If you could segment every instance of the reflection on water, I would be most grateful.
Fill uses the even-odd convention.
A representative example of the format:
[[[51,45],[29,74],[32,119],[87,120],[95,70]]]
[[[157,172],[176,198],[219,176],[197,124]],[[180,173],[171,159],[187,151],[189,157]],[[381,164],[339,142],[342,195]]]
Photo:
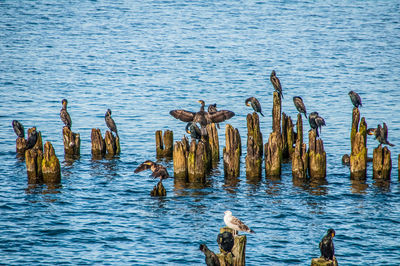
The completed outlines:
[[[236,194],[239,187],[240,179],[236,177],[226,177],[225,175],[224,180],[224,184],[223,186],[225,191],[226,191],[231,194]]]
[[[317,179],[319,178],[313,179],[306,178],[304,179],[296,178],[292,178],[293,185],[300,188],[309,193],[312,195],[325,195],[328,193],[327,188],[328,183],[326,179],[325,178]]]
[[[352,193],[361,194],[366,194],[366,191],[368,187],[368,184],[366,183],[366,179],[356,179],[350,178],[351,184],[351,189]]]
[[[266,178],[266,193],[271,196],[276,196],[280,195],[281,181],[281,177],[270,177]]]
[[[52,197],[51,195],[61,194],[62,190],[62,185],[60,184],[28,184],[28,186],[25,190],[25,194],[28,195],[27,200],[32,203],[42,202],[40,201],[49,202],[55,202],[57,201],[57,197]]]
[[[373,179],[374,181],[373,183],[374,187],[378,188],[379,191],[382,192],[386,193],[391,192],[390,187],[390,185],[391,181],[389,180]]]

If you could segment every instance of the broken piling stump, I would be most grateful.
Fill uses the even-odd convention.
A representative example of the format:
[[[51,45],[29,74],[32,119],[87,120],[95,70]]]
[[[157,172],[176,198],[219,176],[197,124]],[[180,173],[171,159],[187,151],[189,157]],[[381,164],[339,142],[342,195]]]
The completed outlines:
[[[390,179],[392,166],[391,153],[389,149],[385,146],[384,148],[381,143],[378,147],[373,150],[373,178],[376,179],[386,179],[386,180]]]
[[[29,149],[30,150],[25,150],[25,160],[27,171],[28,180],[28,184],[38,184],[42,183],[43,179],[42,168],[43,150],[41,133],[39,130],[37,133],[37,139],[36,143],[33,148]],[[28,138],[33,130],[37,130],[33,128],[29,128],[31,129],[28,129]]]
[[[245,254],[246,244],[247,240],[246,235],[238,235],[234,237],[234,245],[231,252],[226,252],[220,248],[220,253],[218,254],[217,255],[219,259],[220,263],[221,266],[244,266],[245,264]],[[222,227],[221,229],[220,227],[220,233],[229,232],[233,234],[233,230],[230,228],[226,227]]]
[[[206,143],[201,139],[197,144],[194,138],[191,142],[187,158],[188,178],[189,183],[205,183],[206,174],[208,173],[208,167],[210,158],[208,156],[206,147]]]
[[[43,158],[42,162],[42,166],[43,182],[47,184],[59,184],[61,181],[61,173],[59,160],[55,154],[54,148],[53,148],[52,144],[48,141],[47,141],[44,146]]]
[[[248,129],[247,138],[247,154],[245,159],[246,163],[246,178],[261,178],[262,174],[262,167],[263,145],[263,141],[262,134],[260,130],[259,115],[255,112],[252,114],[247,114],[247,131]]]
[[[326,260],[323,258],[313,258],[311,262],[311,266],[338,266],[338,263],[336,257],[334,257],[334,260]]]
[[[280,133],[278,132],[272,132],[269,137],[268,142],[264,144],[265,158],[265,171],[266,177],[280,177],[281,175],[282,153],[282,138]]]
[[[211,155],[211,161],[212,167],[216,167],[216,166],[218,163],[220,158],[219,149],[219,143],[218,132],[215,123],[211,123],[206,126],[207,133],[209,146],[210,151]]]
[[[292,155],[292,175],[293,179],[305,179],[307,176],[308,161],[308,157],[307,148],[305,143],[303,143],[303,130],[302,117],[300,113],[299,113],[297,117],[297,121],[296,125],[297,129],[297,134],[296,143],[293,154]]]
[[[164,135],[162,135],[162,131],[158,130],[155,134],[156,144],[156,157],[159,158],[172,158],[173,156],[173,132],[169,130],[165,130]]]
[[[67,126],[63,126],[63,134],[64,152],[64,156],[70,158],[76,158],[80,156],[80,135],[81,134],[72,132]]]
[[[104,141],[105,142],[106,152],[106,156],[108,157],[112,157],[120,153],[120,145],[119,138],[117,135],[115,138],[111,131],[106,130]]]
[[[351,143],[350,166],[350,177],[354,179],[365,179],[367,175],[367,125],[364,117],[362,118],[358,129],[357,118],[359,121],[359,113],[358,108],[354,107],[353,112],[353,119],[351,135]]]
[[[290,116],[287,116],[283,111],[282,114],[282,141],[283,145],[282,154],[284,160],[289,160],[294,151],[294,145],[296,140],[294,138],[294,132],[293,128],[294,128],[293,122]]]
[[[156,184],[158,185],[155,185],[153,189],[150,193],[151,196],[166,196],[166,191],[161,181],[160,181]]]
[[[102,159],[105,155],[106,151],[106,147],[105,142],[101,134],[100,128],[99,130],[98,128],[96,129],[92,128],[91,135],[91,140],[92,146],[91,151],[93,160],[94,159]]]
[[[281,103],[281,99],[278,93],[279,92],[274,91],[273,96],[273,100],[272,119],[273,119],[272,124],[273,128],[273,132],[277,132],[277,133],[281,134],[281,108],[282,110]]]
[[[188,163],[187,158],[189,151],[189,144],[188,139],[186,136],[182,138],[182,141],[176,141],[174,145],[173,154],[174,177],[175,180],[180,180],[186,182],[188,177]]]
[[[26,144],[27,140],[25,138],[17,137],[16,142],[16,150],[17,156],[24,156],[26,148]]]
[[[226,125],[225,135],[226,141],[226,145],[223,149],[224,172],[226,177],[238,177],[240,174],[240,167],[241,145],[241,140],[240,135],[238,129],[235,129],[229,124]]]
[[[311,130],[310,132],[309,130],[309,148],[308,152],[309,162],[308,170],[310,179],[311,178],[322,179],[326,177],[326,153],[324,150],[323,142],[322,139],[317,139],[316,132],[315,130]]]

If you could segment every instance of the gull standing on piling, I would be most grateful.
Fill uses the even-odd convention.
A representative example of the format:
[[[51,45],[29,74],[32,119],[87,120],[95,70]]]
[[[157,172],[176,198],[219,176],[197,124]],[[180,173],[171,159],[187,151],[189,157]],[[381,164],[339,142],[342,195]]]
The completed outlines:
[[[237,218],[234,216],[232,216],[232,212],[228,210],[224,212],[224,221],[226,225],[230,228],[234,230],[234,235],[237,235],[239,230],[240,231],[252,233],[256,233],[254,231],[250,229],[250,228]]]

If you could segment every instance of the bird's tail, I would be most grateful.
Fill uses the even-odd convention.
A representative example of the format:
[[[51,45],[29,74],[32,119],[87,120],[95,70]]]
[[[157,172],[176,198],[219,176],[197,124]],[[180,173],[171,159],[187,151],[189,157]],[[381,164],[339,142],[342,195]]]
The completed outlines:
[[[387,142],[387,146],[388,145],[392,147],[395,146],[395,145],[389,142]]]
[[[263,113],[261,111],[260,114],[264,117]]]
[[[306,111],[304,114],[307,119],[307,116]]]

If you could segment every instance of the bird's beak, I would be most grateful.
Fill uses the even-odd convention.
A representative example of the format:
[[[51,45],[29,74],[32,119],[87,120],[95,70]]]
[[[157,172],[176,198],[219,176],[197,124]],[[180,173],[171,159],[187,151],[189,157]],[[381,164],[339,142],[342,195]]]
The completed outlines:
[[[191,131],[189,130],[185,131],[189,134],[191,134]]]
[[[250,106],[250,104],[248,103],[246,103],[246,106]]]
[[[375,131],[375,129],[368,129],[367,132],[368,135],[373,135]]]
[[[332,239],[335,235],[335,233],[332,233]]]
[[[147,165],[151,165],[151,163],[149,162],[147,162],[143,164]]]

